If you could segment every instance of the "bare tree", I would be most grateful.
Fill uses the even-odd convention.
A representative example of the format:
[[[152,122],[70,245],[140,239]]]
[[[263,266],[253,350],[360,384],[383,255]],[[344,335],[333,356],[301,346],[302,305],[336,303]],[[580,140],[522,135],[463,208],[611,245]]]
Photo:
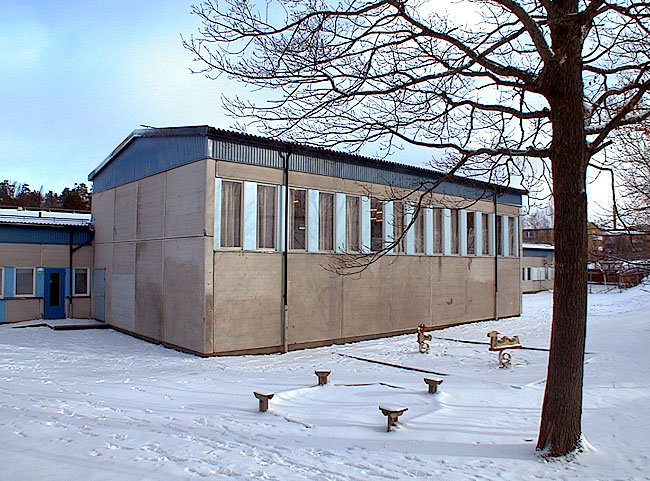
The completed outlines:
[[[622,222],[622,226],[631,227],[637,230],[650,231],[650,122],[646,122],[631,128],[623,129],[617,133],[614,149],[614,157],[617,167],[617,186],[619,190],[618,201],[616,205],[616,213]]]
[[[586,170],[591,158],[609,144],[609,136],[618,128],[636,124],[650,115],[641,102],[650,87],[650,4],[623,0],[482,0],[457,2],[448,16],[434,11],[439,3],[398,0],[342,0],[339,4],[318,0],[270,0],[260,6],[249,0],[226,0],[219,4],[210,0],[192,8],[203,24],[198,34],[185,42],[207,75],[224,74],[266,92],[268,101],[258,105],[232,97],[226,103],[232,114],[257,124],[264,135],[324,146],[358,146],[381,139],[389,149],[395,141],[442,150],[448,153],[439,166],[492,181],[507,182],[512,175],[552,178],[555,215],[556,268],[553,319],[547,381],[537,447],[551,457],[567,454],[580,446],[586,311]]]
[[[523,224],[525,229],[552,229],[553,225],[554,209],[552,199],[550,199],[546,206],[537,204],[529,206],[528,213],[523,218]]]

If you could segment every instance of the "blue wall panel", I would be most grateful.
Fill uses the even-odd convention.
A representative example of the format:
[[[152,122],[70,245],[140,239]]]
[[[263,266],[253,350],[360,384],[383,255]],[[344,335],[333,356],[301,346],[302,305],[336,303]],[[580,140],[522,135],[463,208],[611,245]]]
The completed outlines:
[[[35,296],[40,298],[44,297],[45,281],[45,272],[39,272],[38,273],[39,269],[36,269],[35,290]]]
[[[57,228],[39,226],[5,225],[0,225],[0,242],[5,243],[45,244],[62,245],[68,245],[70,242],[70,235],[71,229],[63,227],[55,227]],[[88,230],[74,230],[74,245],[76,246],[92,240],[92,233]]]
[[[0,323],[4,323],[6,319],[6,312],[5,301],[1,299],[0,300]]]
[[[206,137],[198,136],[144,137],[136,137],[110,162],[93,178],[93,192],[96,193],[159,173],[183,165],[200,160],[206,157]]]
[[[4,272],[4,298],[12,298],[14,295],[15,270],[13,267],[12,267],[5,267]]]

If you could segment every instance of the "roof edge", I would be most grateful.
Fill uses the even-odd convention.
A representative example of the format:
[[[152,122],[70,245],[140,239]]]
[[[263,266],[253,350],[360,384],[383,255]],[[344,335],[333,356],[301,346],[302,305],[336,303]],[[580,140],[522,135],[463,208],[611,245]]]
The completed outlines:
[[[448,178],[451,182],[456,182],[474,187],[482,187],[493,192],[497,188],[503,193],[508,192],[521,195],[528,195],[528,190],[450,174],[423,167],[414,166],[398,162],[379,159],[335,150],[264,137],[250,134],[215,128],[208,125],[200,125],[198,126],[186,126],[136,129],[126,138],[87,176],[90,182],[116,157],[133,141],[138,138],[145,137],[190,136],[210,136],[267,145],[272,147],[293,150],[299,149],[304,152],[320,155],[330,155],[337,158],[372,164],[380,166]]]

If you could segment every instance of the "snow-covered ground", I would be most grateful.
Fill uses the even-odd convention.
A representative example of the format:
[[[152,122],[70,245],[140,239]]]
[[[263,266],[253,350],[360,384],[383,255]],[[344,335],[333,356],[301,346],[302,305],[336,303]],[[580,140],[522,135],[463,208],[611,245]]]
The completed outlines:
[[[511,369],[498,369],[496,357],[486,346],[433,339],[430,354],[419,354],[414,335],[273,355],[203,359],[153,345],[110,330],[56,331],[43,327],[14,329],[9,325],[0,325],[0,480],[172,480],[208,477],[215,479],[340,480],[432,479],[437,480],[650,480],[650,296],[646,285],[625,291],[590,294],[583,423],[588,449],[571,460],[544,461],[534,453],[546,372],[547,352],[531,350],[515,350]],[[524,314],[519,318],[461,326],[433,332],[434,336],[487,342],[486,333],[494,328],[507,335],[519,335],[524,346],[548,347],[551,294],[524,295]],[[427,394],[423,377],[439,377],[339,356],[345,354],[445,373],[439,394]],[[397,429],[386,433],[386,419],[378,409],[378,405],[408,406]],[[260,414],[253,390],[275,392],[268,412]],[[314,369],[331,369],[330,385],[317,387]]]

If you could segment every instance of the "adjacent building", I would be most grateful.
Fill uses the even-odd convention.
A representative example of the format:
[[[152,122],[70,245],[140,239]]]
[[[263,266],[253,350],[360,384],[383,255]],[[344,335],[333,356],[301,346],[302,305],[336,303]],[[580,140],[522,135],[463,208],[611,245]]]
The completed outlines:
[[[51,319],[70,317],[89,318],[92,313],[91,301],[92,233],[90,226],[90,214],[79,214],[59,212],[31,211],[1,208],[0,213],[0,323],[46,318]]]
[[[554,281],[554,246],[550,244],[540,244],[522,243],[522,293],[533,293],[553,289]]]
[[[410,332],[420,324],[440,326],[521,314],[520,215],[523,191],[441,174],[434,171],[201,126],[135,130],[88,176],[93,183],[95,317],[126,333],[202,355],[275,352]],[[332,271],[338,261],[357,262],[363,255],[380,256],[357,275],[341,275]],[[423,188],[433,186],[434,194],[422,197]],[[385,256],[381,250],[401,239]]]

